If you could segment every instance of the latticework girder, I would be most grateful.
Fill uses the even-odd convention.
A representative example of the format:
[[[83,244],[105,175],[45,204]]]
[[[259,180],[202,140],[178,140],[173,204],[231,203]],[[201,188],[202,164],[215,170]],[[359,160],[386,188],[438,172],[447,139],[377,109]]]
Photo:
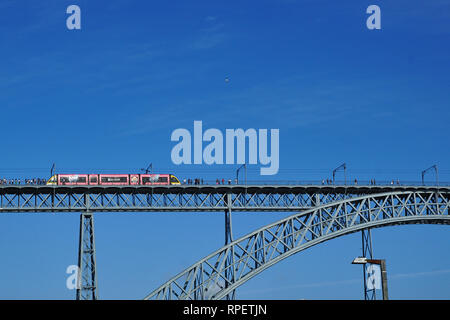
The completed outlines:
[[[79,257],[78,256],[79,277],[78,282],[79,286],[76,292],[76,300],[97,300],[98,298],[96,262],[95,236],[94,229],[94,221],[93,214],[89,212],[81,213],[80,220]]]
[[[340,201],[362,195],[367,195],[385,192],[410,191],[417,192],[438,191],[445,192],[450,191],[449,187],[392,186],[394,187],[368,186],[253,186],[246,187],[238,186],[199,186],[133,187],[129,186],[119,187],[80,187],[50,186],[0,186],[0,212],[117,212],[180,211],[213,211],[222,212],[231,208],[232,211],[299,211],[319,205]],[[227,199],[228,194],[231,198],[228,204]]]
[[[370,229],[364,229],[361,231],[362,237],[362,257],[370,259],[373,259],[373,251],[371,231]],[[364,298],[366,300],[376,300],[376,292],[375,288],[371,288],[367,286],[367,280],[369,276],[367,272],[367,267],[364,263],[362,266],[363,272],[363,276]]]

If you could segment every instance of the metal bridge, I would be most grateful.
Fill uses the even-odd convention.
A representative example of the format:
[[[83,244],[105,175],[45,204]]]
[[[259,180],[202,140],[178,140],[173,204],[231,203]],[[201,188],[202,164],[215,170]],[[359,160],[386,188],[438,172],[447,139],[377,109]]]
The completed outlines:
[[[450,187],[424,186],[410,185],[412,186],[388,185],[366,186],[350,185],[192,185],[170,186],[116,186],[112,187],[92,186],[45,186],[8,185],[0,187],[0,213],[11,212],[119,212],[184,211],[222,211],[230,209],[234,211],[297,211],[323,204],[365,195],[400,192],[447,192]]]
[[[225,213],[225,246],[196,263],[148,295],[145,299],[232,299],[237,287],[272,265],[292,255],[322,242],[353,232],[362,231],[363,255],[372,258],[372,249],[370,229],[389,225],[408,224],[450,224],[449,208],[450,204],[450,186],[390,185],[208,185],[99,187],[95,186],[58,186],[4,185],[0,188],[0,213],[33,212],[81,212],[80,223],[79,251],[80,285],[77,291],[77,299],[98,299],[97,274],[95,258],[94,212],[116,212],[187,211],[191,212],[212,211]],[[231,215],[233,211],[277,211],[296,212],[290,216],[253,232],[237,240],[233,241],[231,229]],[[374,293],[365,288],[365,298],[374,297]]]
[[[449,190],[437,191],[432,192],[414,191],[399,191],[361,196],[321,205],[291,216],[257,230],[229,244],[209,255],[176,276],[148,295],[145,299],[223,299],[233,292],[237,287],[274,264],[292,255],[322,242],[347,234],[371,228],[393,225],[406,224],[450,224],[449,208],[450,202],[450,195]]]

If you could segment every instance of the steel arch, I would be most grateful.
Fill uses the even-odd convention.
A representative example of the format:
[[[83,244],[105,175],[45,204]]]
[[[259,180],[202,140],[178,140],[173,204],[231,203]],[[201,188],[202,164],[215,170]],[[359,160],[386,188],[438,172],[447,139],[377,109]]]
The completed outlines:
[[[366,229],[391,225],[410,224],[450,224],[449,208],[450,204],[450,194],[447,189],[443,191],[437,190],[435,192],[401,191],[363,196],[330,203],[295,214],[259,229],[221,248],[193,265],[170,280],[143,299],[192,299],[197,300],[222,299],[245,282],[274,264],[292,255],[322,242],[344,235]],[[233,263],[226,264],[226,260]]]

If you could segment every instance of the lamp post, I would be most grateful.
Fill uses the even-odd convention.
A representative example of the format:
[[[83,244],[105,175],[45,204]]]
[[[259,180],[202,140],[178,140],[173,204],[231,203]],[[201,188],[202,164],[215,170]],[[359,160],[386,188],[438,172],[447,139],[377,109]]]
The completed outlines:
[[[381,286],[383,298],[383,300],[388,300],[388,292],[387,279],[387,275],[386,264],[385,259],[368,259],[364,257],[356,257],[352,262],[352,264],[373,264],[378,265],[380,266],[381,276]]]
[[[241,165],[237,170],[236,173],[236,180],[238,184],[239,182],[239,172],[243,167],[245,170],[245,185],[247,185],[247,168],[246,164]]]
[[[346,163],[341,164],[340,166],[333,170],[332,174],[333,178],[333,186],[335,183],[335,174],[338,170],[343,169],[344,173],[344,183],[346,186]]]
[[[439,185],[438,178],[438,169],[437,165],[434,165],[430,167],[423,171],[422,172],[422,185],[425,185],[424,180],[425,173],[430,170],[433,169],[435,170],[436,179],[436,183],[437,187]]]

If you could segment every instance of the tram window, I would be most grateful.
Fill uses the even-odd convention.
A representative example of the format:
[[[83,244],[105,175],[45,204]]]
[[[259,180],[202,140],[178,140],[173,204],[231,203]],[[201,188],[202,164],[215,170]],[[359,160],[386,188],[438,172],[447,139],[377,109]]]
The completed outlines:
[[[61,177],[60,179],[61,183],[86,183],[87,181],[86,177]]]
[[[104,177],[101,177],[101,182],[104,183],[126,183],[128,182],[128,178],[126,177],[107,176],[102,176]]]
[[[163,177],[159,176],[158,178],[154,177],[150,178],[151,177],[143,177],[142,179],[142,183],[145,184],[162,183],[163,183],[167,184],[169,180],[168,181],[168,177]]]

